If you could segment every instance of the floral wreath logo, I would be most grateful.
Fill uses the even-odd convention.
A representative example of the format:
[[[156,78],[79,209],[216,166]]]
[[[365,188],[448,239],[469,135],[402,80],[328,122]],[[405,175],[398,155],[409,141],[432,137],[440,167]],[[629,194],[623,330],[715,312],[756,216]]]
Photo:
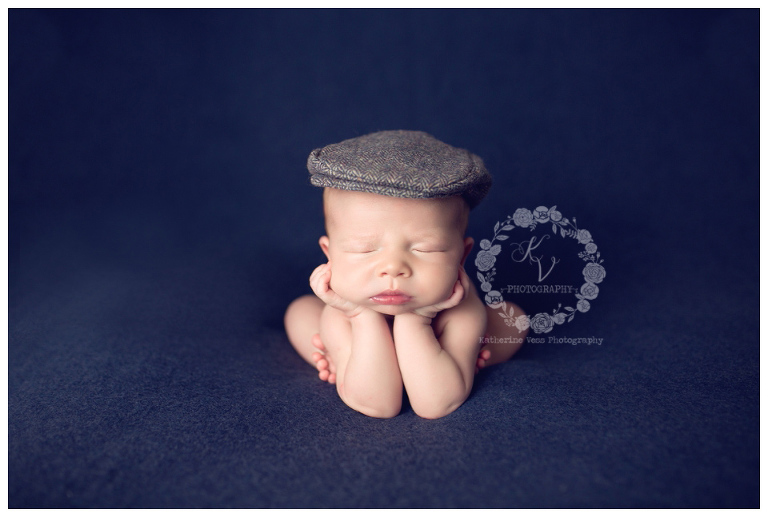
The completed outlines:
[[[485,293],[485,302],[491,309],[501,309],[500,315],[508,326],[514,326],[521,332],[529,328],[536,334],[548,333],[557,325],[572,321],[577,312],[586,313],[591,307],[591,301],[597,298],[599,291],[598,284],[602,282],[606,275],[605,269],[602,265],[603,261],[589,231],[577,227],[575,218],[571,220],[562,217],[556,206],[549,208],[541,206],[532,211],[524,208],[517,209],[514,214],[495,224],[493,238],[481,240],[475,263],[478,270],[477,277],[481,284],[481,290]],[[542,312],[530,317],[526,315],[515,316],[513,307],[508,308],[500,292],[492,287],[492,281],[496,273],[495,265],[497,255],[502,251],[502,245],[493,243],[507,240],[509,236],[503,233],[519,228],[527,228],[532,232],[537,225],[551,223],[552,232],[564,238],[574,238],[585,248],[577,255],[587,263],[582,271],[584,283],[575,296],[577,300],[575,307],[558,305],[550,314]]]

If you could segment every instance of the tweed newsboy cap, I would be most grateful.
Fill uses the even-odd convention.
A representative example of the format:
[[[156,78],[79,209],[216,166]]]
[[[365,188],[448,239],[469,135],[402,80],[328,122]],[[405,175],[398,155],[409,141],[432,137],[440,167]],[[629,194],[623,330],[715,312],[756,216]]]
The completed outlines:
[[[311,182],[314,186],[366,192],[396,197],[413,198],[436,198],[462,195],[472,209],[488,194],[492,180],[483,163],[482,159],[466,150],[450,146],[423,132],[398,130],[377,132],[316,149],[310,153],[307,164]]]

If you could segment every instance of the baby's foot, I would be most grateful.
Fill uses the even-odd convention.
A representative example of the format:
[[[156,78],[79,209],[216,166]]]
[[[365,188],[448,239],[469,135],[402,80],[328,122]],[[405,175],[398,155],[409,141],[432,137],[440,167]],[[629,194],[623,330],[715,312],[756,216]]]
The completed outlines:
[[[484,349],[480,351],[477,359],[475,373],[477,374],[480,370],[486,366],[487,362],[491,358],[491,353],[488,349]]]
[[[312,338],[312,345],[320,351],[312,353],[312,360],[315,361],[318,372],[318,376],[321,380],[329,382],[331,384],[335,384],[336,378],[335,367],[327,354],[326,350],[320,338],[319,334],[315,334]]]

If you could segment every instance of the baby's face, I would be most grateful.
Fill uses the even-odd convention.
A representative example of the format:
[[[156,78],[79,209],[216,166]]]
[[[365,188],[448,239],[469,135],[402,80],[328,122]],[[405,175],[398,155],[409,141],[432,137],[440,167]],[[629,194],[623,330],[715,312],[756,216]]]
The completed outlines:
[[[459,267],[471,248],[473,239],[463,237],[466,220],[466,206],[461,198],[433,199],[406,199],[359,192],[327,189],[325,196],[326,225],[329,236],[321,238],[321,245],[331,264],[331,288],[343,298],[385,314],[397,315],[447,300],[451,295],[458,276]]]

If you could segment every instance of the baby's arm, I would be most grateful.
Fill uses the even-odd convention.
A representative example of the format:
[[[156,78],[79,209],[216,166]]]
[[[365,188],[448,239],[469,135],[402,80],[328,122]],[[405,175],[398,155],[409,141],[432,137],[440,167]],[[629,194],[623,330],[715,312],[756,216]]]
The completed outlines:
[[[344,402],[353,409],[369,416],[384,418],[396,416],[401,410],[403,386],[391,333],[384,316],[370,309],[354,305],[340,297],[330,289],[331,267],[327,264],[318,267],[310,279],[313,290],[326,304],[320,319],[321,339],[327,349],[333,351],[336,364],[336,381],[337,391]]]
[[[395,316],[393,335],[402,377],[412,407],[417,414],[425,418],[439,418],[452,412],[466,400],[472,388],[480,343],[478,338],[485,332],[486,314],[484,307],[476,296],[467,296],[469,289],[469,280],[462,268],[459,281],[451,298],[442,307],[438,306],[434,309],[446,311],[439,316],[446,319],[438,339],[432,326],[432,320],[436,315],[436,311],[421,311]]]

